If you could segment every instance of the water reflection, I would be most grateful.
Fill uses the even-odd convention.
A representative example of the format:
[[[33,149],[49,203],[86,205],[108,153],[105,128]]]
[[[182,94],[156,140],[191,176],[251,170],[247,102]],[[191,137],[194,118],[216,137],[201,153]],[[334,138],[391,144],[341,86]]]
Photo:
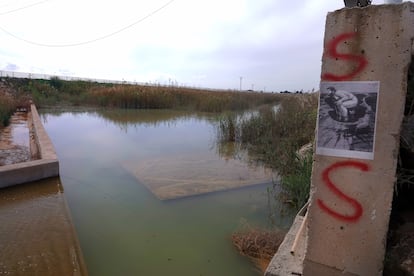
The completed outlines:
[[[115,110],[103,110],[97,113],[100,116],[114,123],[122,128],[126,129],[131,126],[136,125],[156,126],[159,124],[172,124],[177,121],[186,118],[197,116],[197,114],[190,114],[187,112],[175,110],[153,110],[149,113],[148,110],[143,110],[117,109]]]
[[[50,116],[57,117],[70,113],[75,117],[81,117],[86,113],[93,116],[99,117],[118,126],[122,129],[127,131],[128,129],[137,125],[146,126],[155,126],[162,124],[173,125],[175,122],[189,118],[196,118],[210,120],[208,119],[213,119],[217,116],[206,113],[190,113],[187,111],[180,110],[156,109],[152,110],[132,109],[101,109],[91,108],[87,109],[73,107],[75,108],[55,109],[42,109],[42,117],[45,123]]]
[[[238,228],[240,221],[248,220],[252,225],[263,226],[268,225],[267,187],[271,184],[256,185],[244,188],[161,202],[148,188],[148,174],[153,178],[169,178],[186,173],[188,181],[202,178],[197,165],[215,164],[205,169],[210,172],[205,181],[216,181],[226,173],[220,172],[214,159],[226,163],[225,159],[218,156],[215,147],[215,131],[214,118],[204,114],[192,114],[179,111],[152,110],[142,111],[133,110],[127,111],[115,110],[55,113],[41,110],[46,128],[55,146],[60,160],[62,181],[79,237],[90,275],[261,275],[248,261],[234,250],[230,240],[231,233]],[[133,170],[145,167],[146,178],[127,169],[132,165]],[[278,224],[283,227],[291,222],[291,217],[279,217]],[[172,187],[177,186],[179,181],[173,183]]]

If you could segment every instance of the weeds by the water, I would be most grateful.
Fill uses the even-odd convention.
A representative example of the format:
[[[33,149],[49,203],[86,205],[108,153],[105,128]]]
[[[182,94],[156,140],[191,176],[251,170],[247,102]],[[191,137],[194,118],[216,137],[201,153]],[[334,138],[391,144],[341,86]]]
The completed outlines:
[[[302,156],[296,153],[295,159],[295,163],[294,170],[289,174],[282,176],[280,183],[282,190],[282,196],[286,196],[291,204],[297,209],[301,208],[304,204],[308,201],[311,178],[313,159],[313,152],[309,151]]]
[[[236,120],[234,116],[223,116],[218,128],[220,140],[218,144],[234,141],[247,151],[250,157],[277,171],[280,176],[280,181],[274,183],[272,187],[268,189],[268,196],[270,212],[268,217],[271,221],[281,209],[274,207],[281,205],[274,202],[290,202],[298,211],[308,200],[313,157],[312,147],[303,152],[298,151],[301,147],[314,139],[314,133],[316,122],[317,94],[309,95],[288,95],[275,110],[273,106],[262,108],[258,114],[254,114],[243,120]],[[249,229],[242,232],[235,232],[232,236],[233,243],[241,254],[249,257],[264,271],[283,240],[284,233],[274,230],[265,230]]]
[[[272,106],[267,106],[260,109],[258,113],[246,118],[242,120],[235,120],[234,117],[226,116],[222,117],[219,125],[219,143],[225,143],[229,141],[234,141],[239,142],[241,148],[247,151],[250,157],[255,160],[276,171],[281,178],[280,184],[283,192],[288,200],[298,209],[306,202],[309,192],[310,177],[312,166],[312,154],[311,152],[300,158],[297,153],[300,148],[314,139],[314,132],[316,124],[317,104],[317,94],[309,94],[307,95],[286,95],[276,109]],[[280,195],[279,190],[276,194]]]
[[[226,113],[220,118],[219,123],[218,125],[219,129],[218,133],[220,137],[219,138],[220,141],[234,142],[239,141],[240,137],[238,136],[240,136],[239,132],[237,128],[237,115],[233,113]]]

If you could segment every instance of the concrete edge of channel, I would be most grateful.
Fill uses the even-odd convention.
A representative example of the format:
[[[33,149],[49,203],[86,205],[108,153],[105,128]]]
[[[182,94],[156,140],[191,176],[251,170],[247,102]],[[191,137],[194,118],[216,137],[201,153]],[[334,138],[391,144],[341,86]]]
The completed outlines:
[[[305,255],[307,237],[305,229],[306,225],[306,213],[308,206],[308,202],[298,213],[295,218],[290,229],[289,230],[275,255],[274,255],[265,272],[265,276],[274,276],[297,275],[302,275],[303,269],[303,263]]]
[[[51,177],[59,176],[59,162],[53,145],[43,126],[35,105],[31,104],[30,109],[31,115],[28,122],[29,126],[33,132],[33,136],[35,141],[36,150],[38,153],[40,159],[3,166],[0,167],[0,188],[2,188],[39,180]]]
[[[4,188],[15,185],[27,183],[53,177],[59,176],[59,162],[53,145],[41,121],[40,117],[34,104],[31,104],[30,109],[30,116],[28,116],[28,121],[29,131],[33,138],[30,144],[30,152],[39,158],[38,159],[4,166],[0,166],[0,188]],[[64,196],[61,193],[59,196],[62,201],[65,215],[70,222],[70,230],[73,244],[69,249],[71,257],[71,261],[75,268],[72,275],[88,275],[87,269],[76,231],[74,227],[68,205]]]

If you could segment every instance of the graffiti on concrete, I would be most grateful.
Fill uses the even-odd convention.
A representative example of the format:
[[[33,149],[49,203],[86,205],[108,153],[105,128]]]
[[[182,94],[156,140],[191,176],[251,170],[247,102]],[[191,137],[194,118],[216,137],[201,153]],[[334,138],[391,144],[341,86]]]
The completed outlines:
[[[321,210],[325,212],[334,218],[342,221],[354,223],[360,219],[363,214],[363,208],[360,202],[346,194],[332,181],[330,177],[330,173],[337,171],[344,168],[354,168],[365,172],[370,170],[370,167],[365,163],[357,161],[341,161],[333,164],[324,170],[322,174],[322,179],[331,192],[343,202],[348,204],[352,207],[353,211],[351,214],[343,214],[336,211],[327,205],[326,205],[324,201],[320,199],[317,199],[317,203]]]
[[[350,81],[346,82],[321,82],[320,87],[320,93],[318,119],[316,150],[317,154],[342,157],[348,157],[366,159],[373,159],[374,153],[375,131],[377,112],[377,107],[379,88],[379,82],[375,81]]]
[[[338,60],[348,61],[356,63],[357,65],[352,71],[346,74],[342,75],[337,75],[329,73],[322,74],[322,80],[333,81],[344,81],[353,79],[357,75],[363,71],[368,64],[367,60],[364,56],[344,53],[339,53],[337,49],[341,42],[345,42],[349,39],[351,39],[355,37],[357,33],[351,32],[353,33],[344,33],[336,37],[329,42],[326,46],[325,52],[325,56]]]

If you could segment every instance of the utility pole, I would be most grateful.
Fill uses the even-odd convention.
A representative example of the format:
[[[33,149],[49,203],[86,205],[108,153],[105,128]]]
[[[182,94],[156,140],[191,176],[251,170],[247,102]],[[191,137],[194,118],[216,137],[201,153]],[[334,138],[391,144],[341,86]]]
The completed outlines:
[[[243,77],[241,75],[240,77],[240,88],[239,89],[241,93],[242,90],[242,81]]]

